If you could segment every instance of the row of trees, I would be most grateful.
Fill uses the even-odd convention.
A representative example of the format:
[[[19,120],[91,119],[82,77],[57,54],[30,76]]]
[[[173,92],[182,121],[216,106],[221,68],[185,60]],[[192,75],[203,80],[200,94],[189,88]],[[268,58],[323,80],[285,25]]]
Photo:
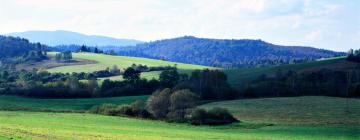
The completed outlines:
[[[360,62],[360,49],[356,50],[351,49],[348,54],[347,60],[356,62]]]
[[[131,67],[127,68],[124,72],[121,72],[125,81],[116,81],[104,80],[100,87],[95,80],[101,76],[108,76],[107,73],[114,74],[118,74],[120,70],[115,66],[114,68],[104,70],[104,72],[99,71],[91,73],[75,73],[69,74],[55,73],[51,73],[44,71],[35,70],[31,71],[2,71],[0,77],[0,87],[2,94],[20,95],[32,97],[51,98],[69,98],[92,97],[109,97],[116,96],[139,95],[151,95],[156,89],[173,88],[176,90],[187,89],[197,94],[201,100],[208,100],[231,99],[238,97],[238,93],[230,87],[226,80],[226,75],[218,70],[211,70],[195,71],[189,76],[185,74],[179,74],[175,68],[161,72],[159,80],[154,79],[150,80],[142,79],[140,77],[140,72]]]
[[[279,71],[274,75],[262,75],[256,80],[252,82],[241,92],[242,97],[248,98],[261,97],[268,97],[291,96],[318,95],[328,96],[347,97],[360,97],[360,69],[355,69],[347,71],[336,71],[328,69],[323,69],[323,70],[308,72],[301,72],[301,73],[293,71]]]
[[[62,61],[65,62],[69,62],[73,59],[72,54],[72,52],[68,51],[64,52],[61,52],[56,54],[55,56],[55,60],[58,62]]]

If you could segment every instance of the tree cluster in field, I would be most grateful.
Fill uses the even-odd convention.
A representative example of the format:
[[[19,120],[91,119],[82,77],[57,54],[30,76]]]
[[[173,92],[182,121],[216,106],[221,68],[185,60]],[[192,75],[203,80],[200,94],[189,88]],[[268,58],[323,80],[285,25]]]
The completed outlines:
[[[289,46],[281,46],[272,44],[259,40],[234,40],[212,39],[198,38],[189,36],[179,38],[169,39],[151,42],[128,47],[114,48],[115,52],[120,55],[133,56],[169,60],[169,61],[218,67],[229,68],[238,68],[259,67],[286,64],[291,64],[312,61],[316,59],[346,55],[347,54],[325,50],[307,47]]]
[[[72,52],[68,51],[64,52],[56,53],[55,56],[55,60],[58,62],[62,61],[65,62],[69,62],[73,59],[72,54]]]
[[[278,70],[275,74],[267,75],[262,75],[256,80],[247,85],[243,91],[241,91],[241,96],[246,98],[267,97],[294,96],[314,95],[343,97],[360,97],[360,69],[357,68],[352,70],[346,71],[340,71],[325,69],[317,71],[307,72],[284,71]]]
[[[9,67],[9,65],[18,64],[18,63],[33,62],[40,61],[46,59],[47,59],[47,46],[43,45],[39,43],[31,43],[26,39],[24,39],[16,37],[12,37],[0,36],[0,67],[5,68]]]
[[[198,94],[194,93],[187,89],[177,90],[166,88],[162,90],[158,90],[152,94],[146,102],[141,101],[137,101],[129,105],[119,105],[105,104],[91,108],[88,112],[92,113],[115,116],[126,116],[150,119],[154,119],[163,120],[170,122],[185,123],[189,123],[195,125],[220,125],[233,123],[239,121],[231,115],[226,109],[219,108],[215,108],[207,110],[195,107],[199,104],[200,99]]]
[[[351,49],[348,54],[347,60],[356,62],[360,62],[360,49],[356,50]]]

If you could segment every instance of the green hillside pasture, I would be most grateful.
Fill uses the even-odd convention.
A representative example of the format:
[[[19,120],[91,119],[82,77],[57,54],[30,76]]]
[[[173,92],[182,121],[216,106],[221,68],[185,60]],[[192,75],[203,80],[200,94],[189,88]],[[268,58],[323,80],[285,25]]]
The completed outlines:
[[[228,101],[218,102],[214,102],[200,106],[204,108],[221,107],[226,108],[232,113],[239,119],[243,121],[257,123],[287,124],[341,124],[356,125],[360,126],[360,99],[350,99],[334,97],[312,96],[306,96],[302,97],[288,97],[274,98],[252,99],[247,99]]]
[[[73,57],[76,59],[83,59],[96,61],[99,63],[93,64],[82,65],[64,66],[48,69],[49,72],[59,72],[63,73],[82,72],[91,72],[100,70],[104,70],[105,68],[110,67],[110,68],[115,65],[119,66],[121,68],[125,68],[129,67],[133,64],[140,64],[150,66],[172,66],[177,65],[178,70],[179,69],[198,69],[213,68],[204,66],[188,64],[178,63],[160,60],[151,59],[134,57],[118,56],[106,55],[102,54],[86,53],[73,53]],[[53,55],[56,54],[53,52],[48,54]]]
[[[119,104],[129,104],[137,100],[146,100],[148,96],[129,96],[123,97],[103,98],[99,98],[77,99],[45,99],[27,98],[15,96],[0,96],[0,110],[20,110],[41,111],[45,110],[62,111],[73,110],[82,111],[86,110],[92,107],[92,106],[106,103]]]
[[[332,64],[345,61],[345,57],[335,57],[337,58],[327,59],[321,60],[313,62],[296,64],[285,65],[277,66],[266,67],[256,68],[233,69],[228,70],[224,70],[224,71],[228,76],[228,77],[230,84],[236,87],[240,87],[244,86],[244,83],[248,82],[257,78],[261,75],[264,74],[272,74],[278,71],[279,70],[286,71],[291,70],[295,71],[299,71],[311,68],[318,67],[326,65],[332,65]]]
[[[0,111],[0,139],[50,139],[55,140],[59,139],[63,140],[72,139],[99,139],[97,140],[108,139],[135,140],[225,140],[239,140],[243,139],[260,140],[349,140],[355,140],[359,138],[359,126],[333,125],[326,126],[322,125],[305,125],[301,126],[295,125],[276,125],[270,126],[258,124],[256,125],[243,123],[239,123],[230,125],[213,127],[205,126],[193,126],[182,124],[175,124],[156,121],[134,119],[118,117],[107,116],[88,114],[66,113],[25,112],[15,112]]]

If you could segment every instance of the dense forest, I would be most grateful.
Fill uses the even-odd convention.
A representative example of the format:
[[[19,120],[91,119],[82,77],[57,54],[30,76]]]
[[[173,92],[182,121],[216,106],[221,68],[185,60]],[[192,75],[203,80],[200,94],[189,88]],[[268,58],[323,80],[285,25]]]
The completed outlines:
[[[281,46],[272,44],[259,40],[232,40],[212,39],[198,38],[190,36],[187,36],[178,38],[162,40],[137,45],[124,48],[118,48],[114,50],[120,55],[133,56],[152,58],[167,60],[171,61],[211,66],[227,68],[261,67],[262,66],[297,63],[306,61],[310,61],[322,58],[347,55],[345,53],[341,53],[325,50],[307,47],[291,46]]]
[[[47,46],[43,45],[39,43],[31,43],[26,39],[11,37],[4,36],[0,36],[0,63],[2,67],[12,64],[22,63],[32,61],[40,61],[47,58],[46,49],[47,51]]]

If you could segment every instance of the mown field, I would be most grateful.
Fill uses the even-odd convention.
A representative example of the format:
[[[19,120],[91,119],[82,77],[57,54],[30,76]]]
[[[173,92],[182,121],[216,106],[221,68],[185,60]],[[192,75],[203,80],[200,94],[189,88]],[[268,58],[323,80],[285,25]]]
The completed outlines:
[[[314,96],[305,96],[301,97],[281,97],[273,98],[251,99],[245,99],[210,103],[200,106],[204,108],[221,107],[228,109],[234,116],[241,120],[248,122],[261,123],[284,124],[335,124],[360,125],[360,99],[353,98],[349,99],[336,97]]]
[[[120,68],[125,68],[129,67],[133,64],[140,64],[150,66],[172,66],[176,65],[178,69],[192,70],[193,69],[199,69],[212,68],[210,67],[209,67],[197,65],[178,63],[160,60],[151,59],[134,57],[118,56],[106,55],[102,54],[86,53],[73,53],[73,58],[78,59],[83,59],[96,61],[99,63],[94,64],[80,65],[64,66],[48,69],[49,72],[60,72],[64,73],[79,72],[90,72],[107,69],[107,67],[111,68],[112,66],[116,65]],[[56,54],[53,52],[48,54],[53,55]]]
[[[354,126],[338,125],[334,126],[292,125],[280,125],[268,126],[265,124],[234,124],[226,126],[208,127],[210,126],[193,126],[181,124],[171,124],[157,121],[141,120],[118,117],[103,116],[88,114],[66,113],[50,113],[28,112],[14,112],[0,111],[0,139],[49,139],[54,140],[59,139],[63,140],[70,139],[110,139],[133,140],[166,140],[170,139],[175,140],[207,140],[211,139],[216,140],[220,139],[225,140],[237,140],[241,139],[262,140],[344,140],[351,139],[355,140],[359,137],[358,126]]]
[[[360,138],[360,124],[359,120],[360,108],[360,99],[352,99],[348,102],[353,105],[349,108],[350,113],[346,113],[344,102],[347,99],[332,97],[318,97],[310,96],[308,97],[272,98],[264,99],[251,99],[230,101],[209,103],[202,106],[206,108],[217,106],[226,107],[239,118],[242,122],[229,125],[221,126],[194,126],[183,124],[166,123],[166,122],[107,116],[98,115],[83,113],[56,113],[42,112],[20,111],[0,111],[0,139],[110,139],[139,140],[145,139],[164,140],[172,139],[179,140],[188,140],[192,139],[201,140],[214,139],[237,140],[241,139],[268,140],[353,140]],[[48,108],[65,110],[68,109],[82,110],[87,108],[91,105],[107,102],[108,103],[126,104],[135,99],[146,99],[146,96],[109,98],[91,99],[64,99],[58,100],[36,99],[8,96],[0,96],[0,106],[4,107],[8,104],[27,106],[34,108]]]

